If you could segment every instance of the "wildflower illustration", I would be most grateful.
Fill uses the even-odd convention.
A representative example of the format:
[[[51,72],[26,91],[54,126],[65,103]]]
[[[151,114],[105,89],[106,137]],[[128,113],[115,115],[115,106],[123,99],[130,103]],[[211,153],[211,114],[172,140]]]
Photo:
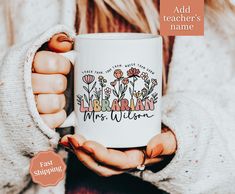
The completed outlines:
[[[143,72],[142,72],[140,76],[144,81],[148,80],[149,79],[148,74],[149,73]]]
[[[108,100],[110,97],[112,89],[108,87],[107,88],[106,87],[104,91],[105,95],[105,99]]]
[[[81,95],[76,95],[77,99],[76,97],[77,103],[79,105],[81,105],[82,100],[83,96]]]
[[[128,85],[129,81],[129,79],[128,78],[124,78],[122,81],[122,82],[124,85]]]
[[[99,101],[101,100],[101,89],[99,89],[95,88],[94,90],[94,94],[95,98]]]
[[[110,84],[113,88],[113,92],[114,96],[116,96],[119,103],[123,98],[124,98],[125,94],[126,91],[128,86],[127,86],[129,82],[129,79],[128,78],[124,78],[123,75],[123,71],[119,69],[116,69],[113,74],[116,79],[114,81],[110,82]],[[117,84],[117,89],[116,87]]]
[[[104,98],[104,89],[106,86],[107,81],[103,76],[99,76],[98,79],[99,83],[101,87],[100,92],[100,97],[102,101]]]
[[[117,80],[121,81],[119,80],[122,78],[123,74],[122,70],[118,69],[117,68],[114,72],[114,77],[118,79]]]
[[[84,75],[82,78],[83,82],[87,84],[87,86],[83,86],[84,90],[88,93],[86,94],[88,95],[84,94],[84,98],[88,105],[90,105],[90,101],[91,102],[93,98],[93,94],[91,95],[92,90],[95,88],[96,84],[96,82],[93,81],[95,80],[95,76],[90,74],[86,74],[88,75]],[[90,88],[90,84],[91,84],[94,82],[94,83]]]
[[[147,73],[146,72],[142,72],[141,77],[144,81],[145,83],[145,87],[141,90],[142,94],[142,101],[143,101],[149,98],[150,94],[154,91],[155,86],[158,84],[157,79],[152,79],[150,80]]]
[[[140,98],[142,95],[143,94],[139,91],[135,91],[134,94],[134,96],[137,100],[140,99]]]
[[[82,86],[84,90],[84,94],[80,95],[80,94],[76,95],[76,100],[77,104],[81,106],[81,111],[91,111],[110,110],[111,108],[116,111],[121,110],[125,110],[129,106],[133,112],[135,110],[137,111],[140,110],[140,106],[146,107],[146,110],[154,110],[154,104],[156,104],[158,100],[158,93],[155,92],[155,89],[158,84],[157,79],[151,78],[151,76],[146,72],[134,67],[130,67],[132,68],[127,69],[126,74],[120,69],[114,69],[113,74],[114,79],[108,81],[104,75],[100,75],[97,77],[91,74],[87,74],[82,77],[82,81],[86,84]],[[105,107],[104,109],[100,109],[101,105]],[[84,101],[86,103],[84,106]],[[129,95],[128,92],[128,88],[129,90]]]
[[[154,104],[156,104],[158,100],[158,92],[157,94],[156,92],[152,94],[152,96]]]
[[[129,92],[131,96],[131,98],[132,100],[134,95],[135,89],[135,83],[138,79],[140,72],[140,70],[136,68],[133,68],[133,67],[127,71],[127,74],[128,78],[132,78],[132,82],[131,80],[130,83],[132,87],[133,88],[129,87]]]

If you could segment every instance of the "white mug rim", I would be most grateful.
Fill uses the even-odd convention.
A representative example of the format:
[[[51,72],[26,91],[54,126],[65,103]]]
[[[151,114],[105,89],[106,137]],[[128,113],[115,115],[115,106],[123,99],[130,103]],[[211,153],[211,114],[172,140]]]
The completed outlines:
[[[83,34],[77,35],[77,37],[76,38],[80,40],[82,39],[93,40],[103,40],[101,41],[110,40],[146,40],[150,39],[161,38],[161,36],[160,35],[156,35],[148,33],[121,33],[117,32],[119,33],[95,33]]]

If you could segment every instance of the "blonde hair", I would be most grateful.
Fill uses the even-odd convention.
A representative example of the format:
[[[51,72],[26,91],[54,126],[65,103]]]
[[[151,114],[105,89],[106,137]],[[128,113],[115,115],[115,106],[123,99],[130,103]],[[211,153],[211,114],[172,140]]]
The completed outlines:
[[[230,2],[232,2],[232,0],[205,0],[206,5],[206,9],[207,13],[206,15],[207,19],[211,22],[224,33],[229,37],[233,34],[234,37],[235,33],[234,35],[235,29],[235,4]]]
[[[112,31],[116,32],[119,30],[115,24],[114,13],[120,16],[127,22],[134,27],[137,31],[145,33],[159,34],[160,23],[159,22],[159,0],[92,0],[77,0],[78,14],[77,22],[78,24],[78,34],[89,33],[89,27],[92,27],[93,31],[91,32],[107,32],[112,26]],[[224,26],[224,22],[228,23],[227,18],[232,16],[235,12],[234,6],[231,4],[230,0],[205,0],[206,11],[208,11],[209,19],[213,22],[220,20]],[[166,89],[166,80],[167,75],[166,66],[170,60],[170,41],[169,37],[163,37],[164,47],[164,61],[165,65],[163,67],[163,91],[167,90]],[[88,14],[90,4],[94,3],[93,4],[93,10],[94,18],[92,24],[88,24],[87,14]],[[235,24],[232,22],[227,26],[228,32],[230,26]],[[226,17],[221,16],[226,14]]]
[[[77,0],[78,12],[78,33],[85,33],[89,32],[87,24],[87,14],[90,4],[94,2],[94,23],[93,21],[94,28],[94,32],[107,32],[107,24],[111,25],[115,31],[114,17],[112,12],[115,12],[124,18],[128,22],[141,32],[151,33],[158,34],[160,25],[159,22],[159,0]],[[207,14],[210,18],[216,20],[220,17],[220,20],[228,20],[228,17],[221,17],[227,15],[233,15],[235,12],[235,5],[230,2],[233,0],[205,0],[205,5]]]

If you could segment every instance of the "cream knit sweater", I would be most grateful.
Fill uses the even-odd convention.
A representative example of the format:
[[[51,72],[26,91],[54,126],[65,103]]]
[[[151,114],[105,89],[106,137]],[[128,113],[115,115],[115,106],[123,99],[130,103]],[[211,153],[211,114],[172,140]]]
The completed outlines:
[[[204,37],[176,37],[170,69],[167,94],[163,97],[162,122],[175,132],[178,144],[178,148],[175,157],[164,169],[156,173],[146,170],[141,177],[162,189],[173,194],[195,193],[235,193],[235,142],[235,76],[235,43],[235,32],[233,40],[223,34],[220,28],[206,20]],[[64,181],[56,187],[40,188],[31,182],[29,174],[29,162],[33,155],[40,151],[50,149],[58,143],[58,134],[46,126],[40,118],[34,102],[31,83],[31,64],[36,51],[44,43],[49,40],[52,35],[58,32],[65,32],[73,38],[74,34],[74,27],[76,6],[74,0],[30,0],[26,1],[2,0],[0,4],[0,82],[0,185],[0,194],[24,192],[28,193],[64,193]],[[139,171],[133,175],[140,176]]]

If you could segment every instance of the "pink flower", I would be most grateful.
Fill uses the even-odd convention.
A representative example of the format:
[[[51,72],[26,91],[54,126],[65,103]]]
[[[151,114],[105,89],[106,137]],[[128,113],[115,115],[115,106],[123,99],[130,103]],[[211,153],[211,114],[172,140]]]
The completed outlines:
[[[158,84],[157,79],[151,79],[152,84],[155,86]]]
[[[129,83],[129,79],[128,78],[124,78],[122,81],[123,84],[126,85]]]
[[[92,75],[89,74],[85,75],[82,77],[83,82],[87,84],[88,84],[92,83],[95,79],[96,78]]]
[[[117,68],[114,72],[114,77],[118,79],[120,79],[123,75],[123,74],[122,70],[118,69]]]
[[[148,78],[148,73],[144,72],[142,72],[140,76],[144,81],[148,80],[149,76]]]
[[[135,77],[139,75],[140,71],[139,69],[135,68],[132,67],[132,68],[127,71],[128,78],[129,77]]]
[[[118,82],[114,81],[109,84],[114,87],[115,87],[117,83]]]
[[[111,88],[107,87],[108,88],[104,88],[106,89],[104,90],[106,95],[110,95],[111,93]]]

